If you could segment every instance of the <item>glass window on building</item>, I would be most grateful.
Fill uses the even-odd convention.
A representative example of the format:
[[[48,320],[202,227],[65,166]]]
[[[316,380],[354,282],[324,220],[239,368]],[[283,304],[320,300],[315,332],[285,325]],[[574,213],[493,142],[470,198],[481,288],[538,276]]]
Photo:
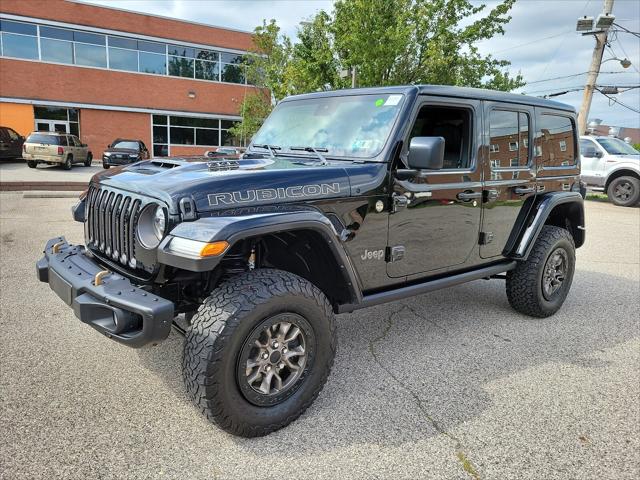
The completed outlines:
[[[65,133],[70,133],[79,137],[79,114],[77,109],[73,108],[40,106],[34,106],[35,127],[37,131],[55,131]]]
[[[157,54],[140,51],[139,54],[139,71],[145,73],[155,74],[166,75],[166,56],[164,55]]]
[[[119,48],[109,47],[109,67],[113,69],[129,71],[138,71],[138,52],[134,50],[123,49]]]
[[[233,83],[245,83],[244,70],[242,63],[243,58],[242,55],[226,53],[220,53],[221,69],[221,81]]]
[[[189,58],[176,56],[168,56],[169,62],[168,69],[169,75],[174,76],[190,78],[194,78],[194,60]]]
[[[35,25],[26,23],[1,20],[0,23],[2,50],[2,56],[33,60],[38,60],[38,49],[37,28]]]
[[[106,51],[106,47],[102,46],[79,43],[74,43],[75,53],[75,63],[79,65],[107,68]]]
[[[40,38],[41,60],[59,63],[72,64],[74,63],[73,52],[73,43],[69,41],[60,40],[49,38]]]

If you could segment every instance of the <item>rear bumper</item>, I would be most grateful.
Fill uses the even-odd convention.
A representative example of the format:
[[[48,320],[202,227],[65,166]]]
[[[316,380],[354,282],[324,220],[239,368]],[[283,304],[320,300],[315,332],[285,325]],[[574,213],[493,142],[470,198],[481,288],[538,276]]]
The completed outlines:
[[[37,154],[33,154],[23,153],[22,158],[27,161],[32,161],[52,163],[64,163],[65,160],[64,156],[52,155]]]
[[[47,284],[66,303],[71,307],[79,319],[114,340],[132,347],[139,347],[164,340],[169,335],[174,315],[174,303],[137,287],[126,278],[114,273],[107,274],[100,285],[95,285],[94,281],[96,274],[104,269],[86,254],[83,246],[73,246],[67,243],[64,237],[56,237],[47,242],[43,256],[36,264],[38,279]],[[57,253],[53,253],[53,246],[58,244]]]

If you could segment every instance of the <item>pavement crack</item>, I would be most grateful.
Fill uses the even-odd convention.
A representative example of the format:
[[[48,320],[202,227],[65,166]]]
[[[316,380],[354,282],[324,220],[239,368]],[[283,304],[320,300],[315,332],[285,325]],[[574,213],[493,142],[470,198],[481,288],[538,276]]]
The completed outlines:
[[[417,316],[424,319],[447,333],[443,328],[420,315],[410,306],[404,304],[401,308],[387,315],[385,319],[385,325],[380,335],[369,341],[368,349],[375,362],[392,380],[412,397],[421,413],[438,433],[447,437],[455,444],[456,457],[462,468],[469,476],[475,480],[480,480],[479,474],[467,455],[461,441],[439,424],[435,418],[430,414],[421,398],[388,368],[384,364],[381,360],[376,351],[376,345],[386,339],[390,331],[395,325],[394,317],[405,310],[409,310]]]
[[[408,309],[415,315],[419,318],[432,325],[443,332],[443,333],[448,334],[447,330],[436,322],[424,316],[415,310],[415,309],[408,305],[403,305]]]

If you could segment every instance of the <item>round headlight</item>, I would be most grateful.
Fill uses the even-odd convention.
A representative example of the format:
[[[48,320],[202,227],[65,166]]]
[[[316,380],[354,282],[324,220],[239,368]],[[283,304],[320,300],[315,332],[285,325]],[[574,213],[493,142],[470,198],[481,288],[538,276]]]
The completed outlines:
[[[144,208],[140,215],[137,228],[138,238],[141,244],[148,249],[154,249],[159,245],[165,234],[167,223],[164,209],[158,205],[150,204]]]

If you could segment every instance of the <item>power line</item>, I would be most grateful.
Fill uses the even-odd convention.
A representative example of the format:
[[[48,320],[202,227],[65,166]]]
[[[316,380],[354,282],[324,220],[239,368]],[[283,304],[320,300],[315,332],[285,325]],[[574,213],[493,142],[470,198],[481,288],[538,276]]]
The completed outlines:
[[[491,53],[495,55],[507,51],[537,43],[543,40],[554,38],[565,35],[573,31],[565,31],[560,33],[540,38],[521,44],[520,44],[500,50]]]
[[[619,28],[623,31],[630,34],[640,38],[640,33],[636,32],[634,32],[614,22],[613,25],[614,25]]]
[[[526,82],[526,85],[528,85],[550,81],[561,79],[572,78],[590,73],[592,73],[588,71],[580,73],[562,76],[554,77],[546,79],[538,80],[531,82]],[[632,72],[618,71],[612,71],[608,72],[600,72],[601,75],[610,74],[619,74],[630,73]]]
[[[640,110],[638,110],[623,103],[611,96],[602,92],[602,91],[598,89],[599,92],[606,97],[611,101],[636,113],[640,114]]]

